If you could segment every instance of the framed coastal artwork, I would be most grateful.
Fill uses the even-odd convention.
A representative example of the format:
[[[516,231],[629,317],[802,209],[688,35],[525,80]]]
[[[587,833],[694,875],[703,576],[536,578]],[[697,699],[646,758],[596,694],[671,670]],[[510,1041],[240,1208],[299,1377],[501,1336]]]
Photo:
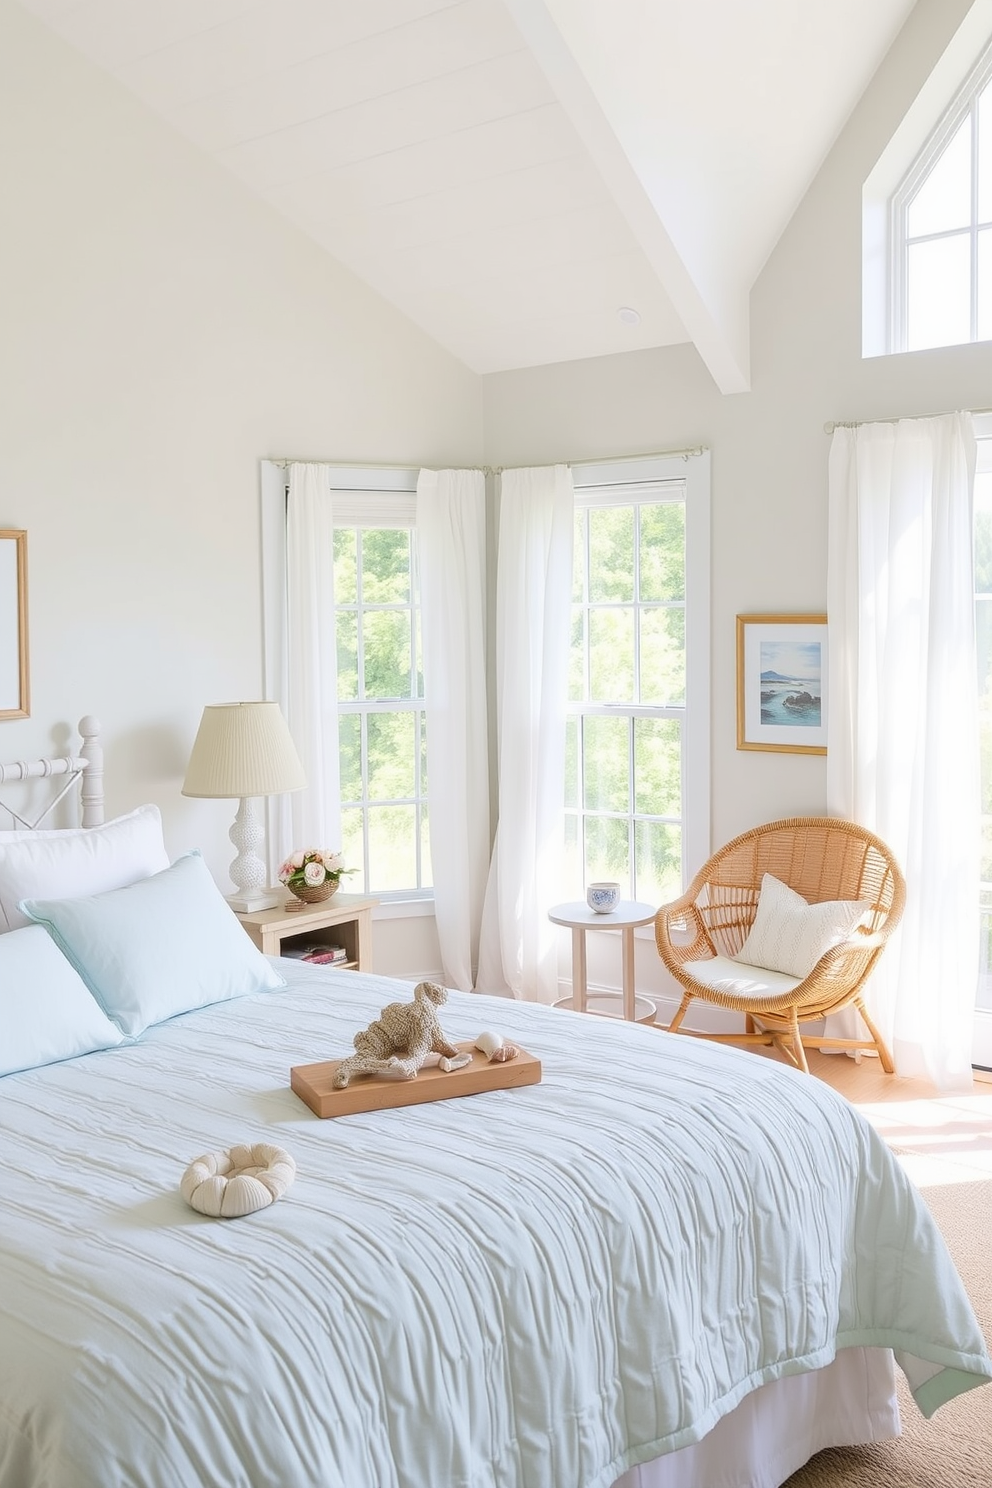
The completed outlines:
[[[825,615],[807,614],[779,615],[737,615],[737,749],[814,754],[826,754],[827,664],[827,627]]]
[[[26,535],[24,531],[0,529],[0,720],[29,717],[28,672]]]

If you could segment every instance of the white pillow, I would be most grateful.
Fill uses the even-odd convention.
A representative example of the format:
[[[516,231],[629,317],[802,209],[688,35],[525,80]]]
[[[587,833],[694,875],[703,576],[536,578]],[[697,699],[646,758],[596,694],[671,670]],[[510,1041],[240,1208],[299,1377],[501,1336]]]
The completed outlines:
[[[768,873],[763,876],[755,918],[745,942],[733,959],[739,962],[801,978],[807,976],[827,950],[847,938],[872,907],[868,901],[827,901],[813,904]]]
[[[52,1063],[120,1044],[123,1036],[101,1010],[76,972],[48,934],[40,926],[30,925],[0,938],[0,1076]]]
[[[256,947],[219,890],[197,851],[182,856],[169,868],[125,887],[93,896],[59,900],[22,900],[21,912],[45,927],[82,977],[100,1006],[125,1035],[137,1037],[148,1027],[184,1012],[253,992],[281,987],[287,984]]]
[[[144,805],[99,827],[0,835],[0,933],[27,925],[29,921],[17,907],[21,899],[30,898],[62,899],[114,890],[167,868],[170,860],[164,844],[160,811],[156,805]]]

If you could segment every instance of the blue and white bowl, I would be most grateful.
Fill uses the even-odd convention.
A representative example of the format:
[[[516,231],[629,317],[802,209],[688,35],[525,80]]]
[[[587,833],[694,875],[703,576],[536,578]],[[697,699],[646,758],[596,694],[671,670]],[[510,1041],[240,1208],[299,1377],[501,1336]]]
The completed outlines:
[[[586,898],[589,908],[597,913],[606,914],[613,912],[618,906],[620,902],[620,884],[615,882],[598,882],[588,885]]]

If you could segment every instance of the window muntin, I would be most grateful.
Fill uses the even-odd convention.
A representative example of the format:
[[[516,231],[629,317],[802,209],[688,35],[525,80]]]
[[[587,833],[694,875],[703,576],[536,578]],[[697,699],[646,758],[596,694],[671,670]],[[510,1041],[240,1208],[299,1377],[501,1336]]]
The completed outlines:
[[[420,635],[416,535],[413,527],[334,526],[334,572],[338,683],[338,723],[343,851],[347,864],[360,868],[347,885],[354,891],[389,895],[431,889],[426,788],[426,721]]]
[[[686,482],[676,480],[576,489],[572,631],[566,728],[565,840],[569,891],[579,896],[589,880],[618,879],[624,896],[659,904],[679,894],[683,880],[684,767],[686,708]]]
[[[992,99],[992,48],[991,44],[892,198],[893,284],[891,350],[910,351],[987,339],[992,335]]]

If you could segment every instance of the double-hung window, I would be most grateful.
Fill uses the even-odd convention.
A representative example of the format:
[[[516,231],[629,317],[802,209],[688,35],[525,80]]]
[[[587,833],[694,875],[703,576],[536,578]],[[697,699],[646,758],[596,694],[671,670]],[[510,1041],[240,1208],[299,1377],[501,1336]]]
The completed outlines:
[[[343,851],[346,862],[362,869],[350,883],[374,893],[426,890],[431,884],[427,823],[425,707],[420,638],[416,536],[412,521],[401,526],[366,525],[336,511],[334,523],[334,593],[337,665],[339,757]],[[364,521],[382,522],[368,502]]]
[[[425,702],[421,647],[416,529],[416,470],[331,467],[326,467],[333,534],[334,637],[336,650],[336,718],[322,718],[324,748],[337,750],[341,828],[340,848],[352,873],[345,882],[349,891],[374,894],[382,899],[429,897],[432,881],[428,843]],[[262,462],[266,685],[277,696],[286,677],[287,552],[286,539],[288,472],[274,462]]]
[[[568,887],[577,897],[591,880],[619,880],[623,896],[658,904],[675,897],[708,852],[708,609],[708,454],[573,467],[575,522],[572,633],[566,731],[565,843]]]

